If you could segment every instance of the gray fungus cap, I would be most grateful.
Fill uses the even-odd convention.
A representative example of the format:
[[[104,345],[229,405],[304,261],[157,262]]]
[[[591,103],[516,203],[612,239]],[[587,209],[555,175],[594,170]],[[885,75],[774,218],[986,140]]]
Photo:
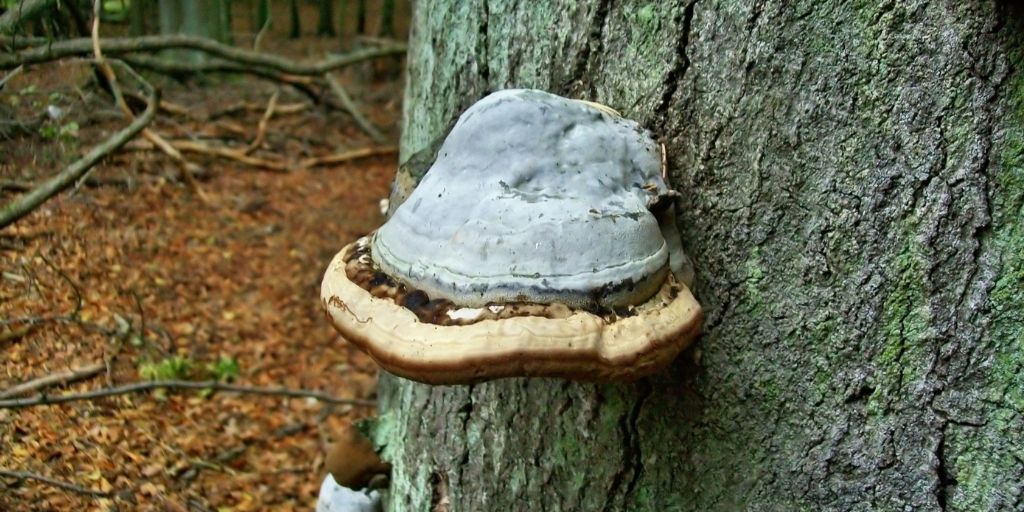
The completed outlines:
[[[372,239],[374,259],[386,273],[437,298],[468,306],[507,301],[560,302],[576,307],[619,306],[636,303],[652,295],[664,279],[670,252],[650,205],[671,192],[661,176],[661,150],[650,134],[636,123],[585,103],[534,90],[503,90],[483,98],[462,115],[439,150],[436,161],[413,192]]]

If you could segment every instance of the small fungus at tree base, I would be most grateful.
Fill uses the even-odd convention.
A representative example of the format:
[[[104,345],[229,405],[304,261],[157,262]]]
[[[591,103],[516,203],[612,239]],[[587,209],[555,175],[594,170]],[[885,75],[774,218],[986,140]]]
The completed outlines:
[[[428,172],[403,202],[391,200],[391,218],[377,231],[343,248],[330,263],[322,284],[321,298],[334,327],[348,340],[363,349],[386,370],[400,376],[432,384],[459,384],[520,375],[595,381],[633,380],[660,370],[698,335],[703,312],[688,288],[693,274],[675,226],[674,202],[678,195],[665,181],[663,150],[646,130],[607,107],[532,90],[513,89],[490,94],[465,111],[449,133]]]

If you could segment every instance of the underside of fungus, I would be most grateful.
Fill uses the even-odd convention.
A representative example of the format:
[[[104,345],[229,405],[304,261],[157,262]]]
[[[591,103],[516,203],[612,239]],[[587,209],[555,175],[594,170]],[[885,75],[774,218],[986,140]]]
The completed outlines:
[[[702,311],[686,285],[692,275],[674,223],[674,193],[665,182],[663,152],[647,131],[606,107],[531,90],[509,90],[491,94],[467,110],[451,130],[422,180],[401,205],[393,203],[390,220],[376,232],[344,248],[330,263],[322,285],[322,300],[332,322],[345,338],[361,347],[390,372],[419,381],[438,384],[464,383],[511,376],[545,376],[598,381],[636,379],[664,367],[698,334]]]

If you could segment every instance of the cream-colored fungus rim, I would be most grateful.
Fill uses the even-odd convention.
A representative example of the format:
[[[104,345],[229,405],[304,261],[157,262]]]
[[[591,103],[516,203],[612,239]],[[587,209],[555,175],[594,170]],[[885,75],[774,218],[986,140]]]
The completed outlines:
[[[678,293],[662,308],[638,308],[639,314],[611,322],[589,312],[577,311],[566,318],[555,319],[533,316],[524,316],[493,320],[489,319],[466,325],[439,325],[421,322],[413,312],[387,298],[377,298],[349,279],[346,273],[346,255],[356,247],[354,243],[342,248],[329,265],[322,283],[321,296],[324,307],[334,326],[346,339],[363,349],[387,371],[406,378],[432,384],[458,384],[515,376],[555,377],[593,381],[615,381],[636,379],[657,371],[673,360],[698,334],[702,318],[702,309],[685,284],[677,283]]]

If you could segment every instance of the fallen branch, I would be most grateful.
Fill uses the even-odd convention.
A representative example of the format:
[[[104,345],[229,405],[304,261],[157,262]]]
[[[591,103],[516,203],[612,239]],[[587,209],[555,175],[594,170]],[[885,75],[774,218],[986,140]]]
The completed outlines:
[[[15,471],[0,468],[0,476],[8,477],[17,479],[21,481],[26,480],[34,480],[69,491],[77,493],[100,497],[110,497],[113,493],[104,491],[87,488],[34,473],[25,471]]]
[[[361,399],[343,399],[318,391],[301,389],[252,387],[212,381],[161,380],[132,383],[114,387],[73,394],[50,396],[43,394],[29,398],[0,400],[0,409],[16,409],[41,405],[50,405],[76,401],[91,400],[99,398],[162,389],[172,390],[187,389],[206,390],[268,396],[279,396],[295,398],[309,398],[333,405],[375,406],[377,401]]]
[[[51,39],[43,37],[29,36],[16,34],[12,34],[7,37],[0,37],[0,50],[8,52],[49,43],[53,41]]]
[[[249,102],[242,101],[228,106],[220,110],[211,113],[205,118],[208,120],[214,120],[221,117],[230,116],[246,110],[263,110],[265,106]],[[275,115],[286,115],[299,113],[309,108],[309,104],[301,102],[285,104],[278,104],[274,110]]]
[[[275,91],[269,100],[265,111],[258,123],[256,135],[248,147],[243,150],[243,153],[247,155],[259,147],[263,143],[268,125],[271,118],[274,114],[278,99],[279,93]]]
[[[331,73],[325,73],[324,78],[332,92],[339,100],[343,109],[351,116],[358,126],[372,138],[376,142],[381,144],[384,140],[384,136],[366,117],[362,115],[355,103],[344,88]]]
[[[126,56],[122,58],[134,67],[144,69],[174,77],[182,75],[188,75],[210,73],[233,73],[254,75],[269,80],[291,86],[314,102],[320,102],[320,93],[313,88],[313,80],[309,77],[286,74],[272,69],[242,65],[221,60],[215,60],[193,63],[174,61],[141,55]]]
[[[0,228],[4,228],[26,215],[47,200],[70,186],[78,180],[99,161],[122,146],[141,132],[144,127],[152,121],[158,109],[159,96],[157,91],[149,87],[150,98],[145,111],[128,126],[112,135],[93,148],[85,155],[66,167],[56,175],[28,192],[18,197],[0,209]]]
[[[403,55],[406,51],[406,45],[397,43],[359,50],[346,54],[332,55],[318,62],[310,63],[297,62],[283,57],[259,53],[223,44],[208,38],[177,34],[123,38],[104,38],[99,41],[104,51],[109,55],[122,55],[127,53],[150,52],[168,49],[192,49],[245,65],[275,70],[287,74],[319,77],[328,72],[368,60],[389,56]],[[0,69],[12,69],[23,64],[27,65],[43,63],[67,57],[89,55],[92,50],[92,41],[88,38],[78,38],[32,47],[16,53],[0,55]]]
[[[305,169],[317,166],[343,163],[362,158],[395,153],[399,151],[397,146],[385,146],[381,147],[370,147],[351,150],[327,156],[307,158],[300,162],[300,167]]]
[[[18,75],[23,71],[24,67],[22,66],[18,66],[11,71],[0,80],[0,90],[2,90],[9,81],[13,78]]]
[[[248,155],[239,149],[224,147],[210,146],[197,141],[185,140],[170,140],[169,144],[179,151],[195,153],[233,160],[243,164],[279,172],[287,172],[288,164],[282,161],[264,159]],[[129,149],[137,150],[150,150],[155,147],[149,142],[134,142]]]
[[[90,378],[104,371],[107,366],[103,363],[98,363],[84,367],[65,371],[48,375],[19,384],[0,392],[0,399],[21,395],[44,388],[56,385],[61,385]]]
[[[200,142],[189,140],[172,140],[167,142],[180,151],[200,154],[233,160],[248,166],[256,167],[278,172],[288,172],[289,164],[281,160],[273,160],[256,157],[245,154],[245,148],[240,149],[225,147],[211,146]],[[319,166],[343,163],[363,158],[398,153],[398,146],[382,146],[361,148],[325,156],[306,158],[298,163],[297,168],[304,169]],[[127,149],[136,150],[150,150],[154,148],[150,142],[138,141],[130,144]]]

